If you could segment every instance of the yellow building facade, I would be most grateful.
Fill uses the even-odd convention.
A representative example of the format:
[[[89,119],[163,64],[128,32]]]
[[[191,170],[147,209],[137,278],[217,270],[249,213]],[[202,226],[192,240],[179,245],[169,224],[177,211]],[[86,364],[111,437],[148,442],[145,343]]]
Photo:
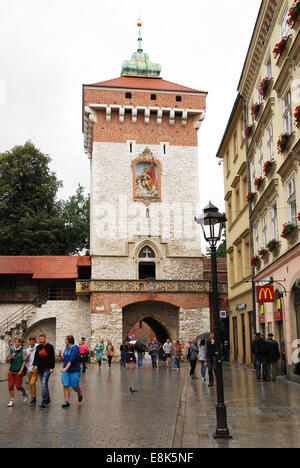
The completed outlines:
[[[251,264],[255,269],[255,282],[257,286],[273,277],[276,301],[270,304],[256,303],[256,329],[265,335],[273,333],[287,359],[282,362],[283,373],[293,376],[295,350],[300,339],[300,173],[299,113],[300,97],[300,1],[289,1],[263,0],[260,9],[238,87],[239,94],[222,141],[218,154],[224,161],[224,177],[227,220],[227,236],[229,282],[229,296],[231,315],[231,357],[240,362],[251,363],[250,344],[255,327],[251,324],[252,294],[251,279]],[[243,169],[248,161],[248,170],[247,184]],[[253,259],[249,247],[251,235],[253,240]],[[246,125],[241,126],[244,105]],[[250,202],[245,200],[250,186]]]
[[[251,343],[253,335],[253,314],[251,281],[250,250],[249,225],[249,208],[247,200],[248,188],[245,140],[243,136],[244,127],[243,110],[243,98],[238,94],[221,144],[217,156],[223,159],[224,175],[225,201],[227,221],[226,232],[228,280],[228,287],[230,314],[230,324],[231,360],[241,363],[251,363]]]

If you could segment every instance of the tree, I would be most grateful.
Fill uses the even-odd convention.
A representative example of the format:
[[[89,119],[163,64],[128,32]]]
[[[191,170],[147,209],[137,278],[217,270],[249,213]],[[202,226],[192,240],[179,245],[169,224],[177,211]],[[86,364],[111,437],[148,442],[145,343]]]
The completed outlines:
[[[16,146],[10,151],[0,154],[0,255],[69,255],[81,251],[84,247],[88,248],[88,238],[86,233],[89,228],[89,218],[88,213],[89,199],[84,199],[83,188],[79,186],[75,196],[70,198],[68,202],[56,201],[57,190],[62,186],[62,182],[58,180],[55,173],[49,169],[50,157],[41,153],[31,142],[27,142],[22,146]]]
[[[224,226],[222,234],[222,241],[221,243],[218,247],[216,253],[216,257],[219,258],[226,258],[227,256],[226,237],[226,226]],[[211,253],[210,248],[207,247],[206,252],[206,257],[211,257]]]
[[[90,223],[90,196],[84,197],[84,188],[79,183],[76,194],[70,197],[67,202],[64,202],[62,210],[65,223],[65,231],[66,241],[70,254],[78,254],[85,249],[85,254],[89,256],[89,245]]]

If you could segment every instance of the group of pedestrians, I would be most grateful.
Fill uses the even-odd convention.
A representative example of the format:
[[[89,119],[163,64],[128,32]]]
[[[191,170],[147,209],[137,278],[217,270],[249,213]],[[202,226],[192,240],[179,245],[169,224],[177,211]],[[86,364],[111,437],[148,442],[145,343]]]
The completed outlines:
[[[47,338],[45,334],[41,334],[38,338],[38,344],[35,337],[29,337],[29,347],[25,349],[20,338],[15,338],[6,360],[10,364],[8,374],[8,387],[10,400],[7,406],[10,407],[14,406],[15,398],[15,388],[22,393],[24,402],[28,402],[28,393],[23,386],[23,378],[27,374],[31,398],[29,406],[36,406],[37,402],[37,391],[36,384],[39,377],[42,389],[42,400],[39,406],[41,408],[46,408],[51,402],[49,390],[49,380],[54,371],[55,365],[55,353],[53,345],[47,342]],[[70,335],[65,338],[65,352],[59,351],[60,358],[63,362],[63,367],[61,371],[61,378],[63,386],[65,400],[61,408],[68,408],[70,405],[70,387],[77,393],[78,401],[81,402],[83,398],[79,383],[81,370],[80,368],[81,354],[73,336]]]
[[[255,334],[255,338],[252,343],[251,349],[252,353],[255,357],[256,380],[261,380],[265,382],[271,381],[275,382],[277,378],[278,372],[278,363],[281,357],[278,343],[274,339],[274,335],[271,333],[268,334],[268,338],[266,340],[259,332]]]
[[[191,380],[198,379],[195,371],[196,371],[197,362],[199,361],[201,368],[201,374],[202,382],[206,382],[206,374],[208,370],[209,381],[208,386],[211,387],[214,385],[214,376],[216,375],[217,357],[218,351],[216,343],[214,334],[210,334],[209,339],[195,340],[190,343],[187,349],[187,358],[190,363],[190,376]],[[228,344],[226,341],[222,346],[220,350],[221,354],[220,355],[221,359],[226,362],[228,359]]]

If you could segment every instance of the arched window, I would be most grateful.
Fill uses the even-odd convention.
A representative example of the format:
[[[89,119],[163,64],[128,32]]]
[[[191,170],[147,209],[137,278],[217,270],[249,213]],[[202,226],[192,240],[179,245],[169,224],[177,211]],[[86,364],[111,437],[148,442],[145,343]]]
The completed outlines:
[[[144,246],[140,251],[138,256],[139,260],[138,267],[138,276],[140,280],[151,279],[156,279],[156,272],[155,253],[153,249],[148,246]]]
[[[149,246],[145,246],[140,252],[139,254],[139,258],[155,258],[155,252]]]

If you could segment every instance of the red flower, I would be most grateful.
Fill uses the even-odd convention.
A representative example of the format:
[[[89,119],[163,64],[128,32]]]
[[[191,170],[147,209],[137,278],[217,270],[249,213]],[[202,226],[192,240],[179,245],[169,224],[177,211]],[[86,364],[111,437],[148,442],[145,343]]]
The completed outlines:
[[[274,56],[275,60],[278,56],[279,54],[280,56],[285,49],[287,44],[288,38],[287,36],[284,36],[280,42],[276,44],[276,45],[273,51]]]

